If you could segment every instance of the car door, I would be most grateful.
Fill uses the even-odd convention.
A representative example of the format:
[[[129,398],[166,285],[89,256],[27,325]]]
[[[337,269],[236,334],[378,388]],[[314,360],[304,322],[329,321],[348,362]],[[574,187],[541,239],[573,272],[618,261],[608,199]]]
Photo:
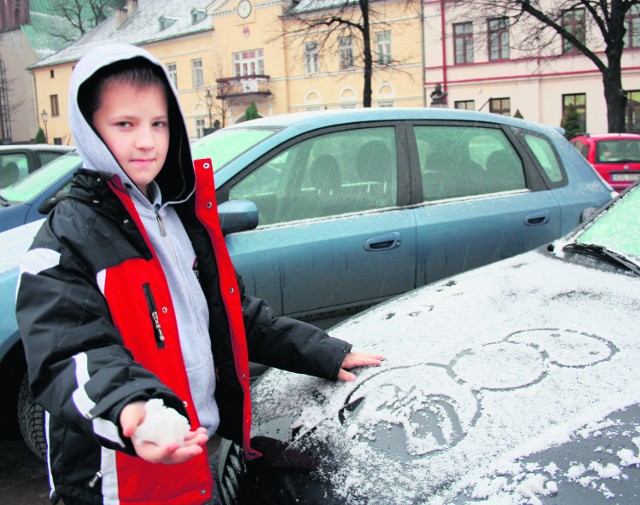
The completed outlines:
[[[421,179],[423,204],[415,208],[417,227],[417,283],[421,285],[529,250],[558,237],[561,229],[561,217],[559,205],[550,191],[533,189],[536,171],[533,163],[519,145],[515,137],[502,128],[488,125],[459,123],[445,124],[415,124],[412,130],[417,148]]]
[[[415,287],[415,219],[411,209],[397,207],[398,195],[405,191],[397,175],[407,169],[404,159],[399,158],[394,124],[355,126],[318,131],[290,142],[256,166],[248,168],[241,178],[230,181],[229,200],[251,200],[259,207],[259,224],[258,229],[227,235],[227,244],[235,266],[243,278],[249,292],[267,300],[277,313],[317,320],[332,312],[342,313],[359,309]]]

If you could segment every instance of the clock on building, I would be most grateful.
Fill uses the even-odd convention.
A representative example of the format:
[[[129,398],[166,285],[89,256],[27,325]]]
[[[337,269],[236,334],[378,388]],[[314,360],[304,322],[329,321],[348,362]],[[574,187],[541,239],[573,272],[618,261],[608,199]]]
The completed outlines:
[[[237,5],[237,14],[242,18],[246,18],[251,14],[252,10],[252,5],[250,1],[248,0],[241,0]]]

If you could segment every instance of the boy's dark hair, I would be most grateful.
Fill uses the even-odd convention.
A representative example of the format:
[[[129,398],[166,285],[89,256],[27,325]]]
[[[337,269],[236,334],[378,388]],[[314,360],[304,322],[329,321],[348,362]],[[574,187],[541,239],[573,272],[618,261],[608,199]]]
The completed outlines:
[[[93,115],[100,106],[100,98],[105,87],[109,84],[113,83],[130,84],[141,87],[156,85],[163,89],[168,103],[171,103],[172,94],[169,89],[167,81],[163,72],[158,66],[141,57],[136,57],[131,59],[119,61],[101,68],[90,77],[80,86],[78,94],[78,105],[83,115],[89,124],[93,125]]]

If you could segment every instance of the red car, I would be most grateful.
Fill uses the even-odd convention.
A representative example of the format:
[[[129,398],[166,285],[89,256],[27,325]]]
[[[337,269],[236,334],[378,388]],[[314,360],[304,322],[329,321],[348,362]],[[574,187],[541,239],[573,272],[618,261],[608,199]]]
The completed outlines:
[[[600,175],[610,184],[615,191],[620,192],[640,179],[640,134],[625,133],[621,134],[612,133],[610,134],[587,134],[575,137],[570,142],[595,168]]]

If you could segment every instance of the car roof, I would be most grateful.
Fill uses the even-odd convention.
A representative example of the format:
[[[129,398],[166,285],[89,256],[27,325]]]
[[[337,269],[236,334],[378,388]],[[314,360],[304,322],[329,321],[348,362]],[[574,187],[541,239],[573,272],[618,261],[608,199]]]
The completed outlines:
[[[579,139],[581,140],[585,139],[602,140],[611,140],[628,138],[629,139],[640,139],[640,134],[630,133],[604,133],[600,134],[591,134],[579,135],[570,140],[575,140]]]
[[[508,116],[490,113],[457,109],[425,108],[361,108],[359,109],[338,109],[314,111],[297,112],[266,117],[239,123],[226,127],[230,129],[234,128],[275,127],[286,128],[294,125],[303,129],[309,129],[332,125],[338,123],[345,123],[365,121],[414,120],[455,120],[478,121],[499,124],[504,124],[544,131],[552,130],[559,131],[555,127]]]
[[[58,145],[44,144],[10,144],[8,145],[0,145],[0,151],[20,150],[43,151],[53,151],[66,152],[74,150],[75,146]]]

